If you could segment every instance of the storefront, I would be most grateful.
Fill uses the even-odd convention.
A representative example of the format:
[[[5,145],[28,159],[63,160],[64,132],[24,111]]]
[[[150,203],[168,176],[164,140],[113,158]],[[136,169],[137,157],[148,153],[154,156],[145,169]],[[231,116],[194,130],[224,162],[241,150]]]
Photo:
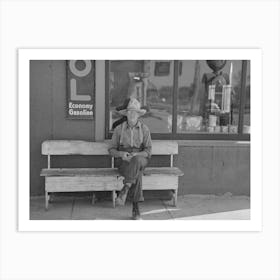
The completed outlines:
[[[250,195],[250,61],[238,60],[215,61],[197,60],[169,61],[136,60],[92,61],[32,60],[30,64],[30,117],[31,195],[43,194],[44,186],[43,179],[39,176],[41,168],[46,167],[46,160],[41,154],[41,143],[47,139],[65,139],[99,141],[110,139],[112,132],[112,123],[120,117],[115,112],[116,107],[122,105],[127,96],[130,83],[134,79],[140,80],[136,97],[147,110],[142,120],[150,127],[153,139],[172,139],[178,141],[180,148],[175,163],[185,174],[179,181],[179,194],[218,194],[227,193]],[[109,158],[101,158],[97,161],[91,157],[73,157],[67,164],[74,167],[79,161],[79,167],[100,167],[109,164]],[[65,158],[59,156],[54,163],[58,167]],[[164,162],[165,158],[156,158],[153,163]]]

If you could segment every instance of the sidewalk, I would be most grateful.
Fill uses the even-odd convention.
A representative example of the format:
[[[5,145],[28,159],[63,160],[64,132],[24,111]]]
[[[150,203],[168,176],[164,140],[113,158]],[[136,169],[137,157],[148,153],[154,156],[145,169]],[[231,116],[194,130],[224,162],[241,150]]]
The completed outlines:
[[[250,198],[246,196],[232,196],[229,192],[224,195],[219,196],[211,195],[187,195],[178,197],[177,207],[173,207],[170,201],[155,199],[146,200],[140,204],[142,217],[143,220],[157,220],[184,219],[188,220],[193,219],[221,220],[234,219],[243,220],[250,219]],[[129,202],[123,207],[112,208],[112,201],[98,201],[92,206],[90,196],[82,197],[74,196],[55,196],[49,206],[48,212],[44,207],[44,197],[32,197],[30,201],[30,220],[57,220],[61,219],[66,220],[128,220],[131,216],[131,205]]]

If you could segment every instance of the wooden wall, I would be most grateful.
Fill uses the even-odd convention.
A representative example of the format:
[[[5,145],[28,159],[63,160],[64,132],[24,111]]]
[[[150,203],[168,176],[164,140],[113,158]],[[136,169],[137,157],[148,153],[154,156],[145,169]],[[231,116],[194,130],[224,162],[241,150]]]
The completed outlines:
[[[94,137],[94,122],[87,120],[70,120],[66,118],[66,70],[65,61],[31,61],[30,64],[30,160],[31,164],[30,169],[31,195],[42,194],[44,181],[39,175],[41,168],[46,165],[46,158],[41,155],[41,143],[47,139],[72,139],[93,141]]]

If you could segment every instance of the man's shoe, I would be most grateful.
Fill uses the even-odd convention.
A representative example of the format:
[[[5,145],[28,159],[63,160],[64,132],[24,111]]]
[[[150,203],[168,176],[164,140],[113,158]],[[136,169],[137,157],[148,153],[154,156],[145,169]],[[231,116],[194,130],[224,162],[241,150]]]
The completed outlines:
[[[138,203],[133,203],[132,215],[132,219],[135,220],[141,220],[141,216],[139,207]]]
[[[127,193],[128,195],[129,187],[126,185],[125,185],[120,192],[118,196],[115,201],[116,205],[120,206],[124,206],[126,201]]]

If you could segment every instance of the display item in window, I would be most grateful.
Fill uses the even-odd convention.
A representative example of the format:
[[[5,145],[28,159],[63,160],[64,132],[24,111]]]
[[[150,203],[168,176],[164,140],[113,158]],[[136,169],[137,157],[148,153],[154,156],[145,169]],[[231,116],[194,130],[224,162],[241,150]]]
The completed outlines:
[[[214,71],[211,73],[205,73],[203,76],[202,81],[205,85],[206,95],[208,97],[205,106],[204,121],[208,128],[208,132],[212,132],[216,133],[221,132],[226,133],[228,130],[228,126],[230,122],[231,102],[231,94],[232,88],[231,84],[232,80],[232,62],[230,68],[230,75],[221,71],[226,64],[227,60],[207,60],[207,65]]]

